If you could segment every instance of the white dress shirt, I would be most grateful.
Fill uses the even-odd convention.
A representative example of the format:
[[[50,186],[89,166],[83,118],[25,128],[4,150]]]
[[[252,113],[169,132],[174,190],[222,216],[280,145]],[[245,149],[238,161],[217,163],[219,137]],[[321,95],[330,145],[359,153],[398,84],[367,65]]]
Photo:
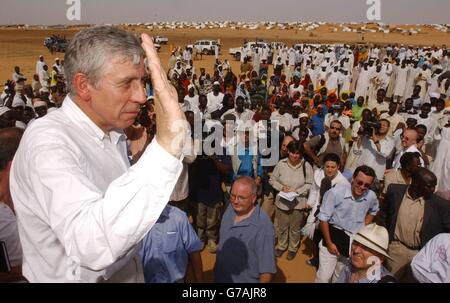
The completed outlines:
[[[362,140],[362,152],[357,162],[357,167],[361,165],[365,165],[369,164],[374,170],[376,174],[378,180],[383,180],[386,167],[386,163],[387,159],[393,151],[395,145],[394,141],[391,137],[387,136],[379,141],[380,145],[380,150],[379,152],[374,141],[369,138],[365,136]]]
[[[70,98],[66,97],[61,108],[34,122],[26,131],[13,161],[10,179],[11,193],[15,206],[23,252],[23,275],[31,282],[96,282],[111,279],[111,281],[143,281],[142,267],[135,257],[141,240],[157,220],[168,201],[182,168],[181,161],[168,153],[154,140],[147,148],[137,163],[130,167],[127,156],[126,139],[122,130],[113,130],[107,135],[91,121]]]
[[[450,233],[443,233],[436,236],[427,243],[418,253],[413,259],[411,263],[411,266],[414,277],[421,283],[450,283]]]

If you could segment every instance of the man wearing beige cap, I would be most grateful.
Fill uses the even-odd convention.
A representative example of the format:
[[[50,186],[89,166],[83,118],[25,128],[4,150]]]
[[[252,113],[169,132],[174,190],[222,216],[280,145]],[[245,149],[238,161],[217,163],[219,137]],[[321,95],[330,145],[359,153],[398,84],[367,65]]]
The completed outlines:
[[[351,247],[351,253],[349,261],[344,268],[335,283],[370,283],[391,282],[395,282],[395,280],[386,268],[381,264],[389,257],[388,252],[389,239],[388,232],[384,227],[372,223],[361,228],[357,234],[353,237],[353,241]]]

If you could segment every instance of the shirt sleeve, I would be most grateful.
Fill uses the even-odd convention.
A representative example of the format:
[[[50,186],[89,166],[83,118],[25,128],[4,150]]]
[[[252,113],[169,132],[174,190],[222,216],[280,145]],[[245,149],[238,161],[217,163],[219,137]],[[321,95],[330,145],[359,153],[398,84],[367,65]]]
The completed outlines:
[[[333,190],[330,190],[325,193],[320,209],[320,211],[318,217],[320,221],[328,222],[331,218],[333,214],[335,207],[335,194]]]
[[[268,273],[272,273],[272,274],[276,273],[275,254],[275,234],[273,225],[269,221],[266,225],[262,226],[261,230],[257,235],[256,244],[258,256],[258,268],[259,274]]]
[[[282,162],[278,162],[278,163],[275,167],[269,180],[270,185],[276,190],[279,191],[281,191],[283,187],[283,183],[282,185],[279,180],[280,174],[280,163]]]
[[[306,174],[304,180],[304,184],[299,188],[296,191],[300,196],[307,197],[310,189],[313,182],[313,171],[311,167],[308,162],[304,161],[303,165],[307,166],[305,168],[305,170]],[[303,168],[299,168],[302,170],[303,170]]]
[[[368,213],[369,214],[373,216],[376,216],[379,210],[379,203],[378,199],[375,194],[376,193],[371,192],[371,202],[370,207]]]
[[[315,207],[318,201],[318,197],[320,188],[316,183],[315,181],[314,181],[311,187],[307,203],[311,208]]]
[[[415,278],[421,283],[450,283],[450,254],[448,254],[449,248],[450,234],[440,234],[429,241],[418,253],[413,259],[411,263],[412,272]]]
[[[181,161],[169,154],[154,140],[147,148],[140,160],[125,173],[110,184],[104,193],[86,176],[75,153],[65,144],[37,146],[31,151],[27,173],[31,182],[31,186],[37,197],[40,206],[47,216],[48,223],[63,246],[68,256],[75,256],[79,258],[81,265],[93,270],[101,270],[107,267],[126,254],[139,242],[156,222],[167,203],[182,169]]]
[[[202,243],[199,238],[197,234],[190,223],[186,215],[183,213],[182,215],[181,230],[183,242],[185,248],[188,254],[202,250],[201,249]]]

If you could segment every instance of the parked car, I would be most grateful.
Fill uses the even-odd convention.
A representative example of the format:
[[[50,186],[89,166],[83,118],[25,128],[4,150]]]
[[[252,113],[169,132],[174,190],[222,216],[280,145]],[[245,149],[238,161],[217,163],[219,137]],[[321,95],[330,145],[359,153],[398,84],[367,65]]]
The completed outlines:
[[[48,50],[52,53],[56,52],[60,52],[64,53],[69,43],[69,40],[68,40],[64,37],[53,35],[54,36],[46,37],[44,40],[44,46],[48,48]]]
[[[154,40],[156,43],[161,45],[162,44],[167,44],[168,42],[168,38],[166,37],[160,36],[156,36],[155,35]]]
[[[215,52],[215,47],[218,46],[219,50],[219,54],[220,52],[220,45],[217,40],[199,40],[194,43],[195,44],[187,45],[188,49],[189,48],[195,49],[203,54],[214,54]]]
[[[236,60],[240,61],[242,56],[244,55],[250,50],[257,47],[260,48],[264,47],[264,46],[270,50],[270,46],[268,43],[259,41],[257,42],[252,41],[250,42],[246,42],[242,47],[232,48],[229,49],[229,54],[235,57]]]

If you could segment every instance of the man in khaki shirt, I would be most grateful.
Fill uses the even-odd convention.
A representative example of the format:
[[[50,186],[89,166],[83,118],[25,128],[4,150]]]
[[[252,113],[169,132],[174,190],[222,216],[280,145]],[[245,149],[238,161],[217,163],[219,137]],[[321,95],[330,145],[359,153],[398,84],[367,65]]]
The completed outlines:
[[[380,213],[379,222],[388,229],[390,238],[389,251],[392,260],[388,260],[387,267],[394,275],[399,282],[413,282],[414,280],[411,274],[410,263],[413,258],[424,245],[432,238],[439,233],[450,231],[450,205],[449,201],[444,200],[433,194],[436,186],[436,177],[432,172],[425,168],[419,168],[413,171],[411,185],[405,185],[393,184],[389,186],[385,198],[384,204]]]

